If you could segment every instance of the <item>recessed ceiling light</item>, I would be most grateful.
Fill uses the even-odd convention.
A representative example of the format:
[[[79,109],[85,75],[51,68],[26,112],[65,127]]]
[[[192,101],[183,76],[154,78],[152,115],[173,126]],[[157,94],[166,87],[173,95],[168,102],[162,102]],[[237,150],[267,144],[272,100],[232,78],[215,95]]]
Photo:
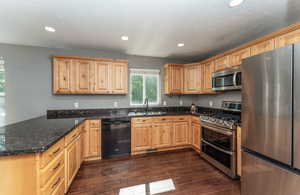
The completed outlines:
[[[243,3],[245,1],[243,0],[230,0],[229,6],[231,7],[235,7]]]
[[[179,47],[183,47],[184,45],[184,43],[178,43],[177,46]]]
[[[56,31],[55,28],[49,26],[45,26],[45,28],[44,29],[49,32],[55,32]]]
[[[127,36],[121,36],[121,39],[125,41],[129,40],[129,37]]]

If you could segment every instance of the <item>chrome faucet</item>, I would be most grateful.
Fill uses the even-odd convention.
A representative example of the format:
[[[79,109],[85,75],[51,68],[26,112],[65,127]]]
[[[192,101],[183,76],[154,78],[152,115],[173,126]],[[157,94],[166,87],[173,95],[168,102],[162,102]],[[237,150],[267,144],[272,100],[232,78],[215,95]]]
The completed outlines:
[[[146,105],[146,111],[147,113],[149,109],[149,105],[148,98],[145,98],[144,104]]]

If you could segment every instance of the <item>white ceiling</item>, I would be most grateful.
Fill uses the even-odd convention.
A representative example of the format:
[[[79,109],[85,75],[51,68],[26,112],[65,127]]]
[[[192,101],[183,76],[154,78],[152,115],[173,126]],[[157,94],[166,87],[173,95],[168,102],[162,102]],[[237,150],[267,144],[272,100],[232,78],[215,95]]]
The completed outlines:
[[[0,42],[4,43],[28,45],[61,48],[92,48],[123,52],[127,54],[148,56],[190,59],[202,58],[236,46],[293,23],[300,21],[300,0],[246,0],[240,7],[229,8],[228,4],[229,0],[2,0],[0,6],[1,27],[0,32]],[[45,25],[56,27],[56,33],[49,33],[44,30]],[[129,41],[120,40],[121,35],[129,35]],[[178,42],[184,42],[185,46],[181,48],[176,47]]]

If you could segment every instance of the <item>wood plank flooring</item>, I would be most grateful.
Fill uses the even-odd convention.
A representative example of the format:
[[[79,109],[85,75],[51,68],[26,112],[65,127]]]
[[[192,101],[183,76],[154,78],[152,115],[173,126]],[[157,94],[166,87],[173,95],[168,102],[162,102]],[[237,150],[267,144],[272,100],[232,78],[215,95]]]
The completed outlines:
[[[172,179],[176,189],[171,191],[160,194],[171,194],[177,195],[181,194],[194,195],[240,195],[240,181],[232,180],[202,159],[197,153],[191,150],[182,151],[156,154],[152,154],[144,156],[113,160],[103,160],[98,162],[88,163],[84,164],[79,171],[69,190],[68,195],[96,195],[100,194],[109,195],[118,195],[121,188],[142,184],[146,184],[147,194],[149,194],[149,183],[152,182],[167,179]]]

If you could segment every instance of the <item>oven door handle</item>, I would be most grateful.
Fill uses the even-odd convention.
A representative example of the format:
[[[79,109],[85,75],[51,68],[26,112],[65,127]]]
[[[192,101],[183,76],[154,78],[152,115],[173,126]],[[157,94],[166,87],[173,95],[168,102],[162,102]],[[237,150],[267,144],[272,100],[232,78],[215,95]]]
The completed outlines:
[[[202,127],[209,129],[216,132],[220,133],[224,135],[230,136],[233,135],[233,132],[227,130],[223,130],[210,126],[206,125],[202,125]]]
[[[233,155],[233,152],[227,151],[223,149],[208,142],[203,139],[201,139],[202,141],[203,142],[208,145],[214,148],[215,148],[215,149],[227,154],[232,155]]]

